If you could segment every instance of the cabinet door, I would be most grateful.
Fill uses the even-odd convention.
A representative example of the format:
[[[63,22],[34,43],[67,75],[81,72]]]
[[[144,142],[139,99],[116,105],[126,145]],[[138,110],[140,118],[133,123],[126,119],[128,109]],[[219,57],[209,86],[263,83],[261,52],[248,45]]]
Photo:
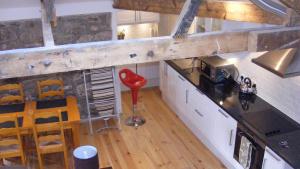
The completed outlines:
[[[148,23],[159,22],[159,15],[158,13],[148,12],[138,11],[138,19],[140,23]]]
[[[176,84],[178,76],[177,78],[177,73],[172,67],[168,65],[167,68],[167,89],[166,96],[167,100],[170,105],[169,105],[172,109],[174,111],[177,113],[176,109],[176,105],[177,101],[176,102],[177,96],[177,91],[176,93],[177,86],[176,88]]]
[[[121,10],[117,12],[117,23],[118,25],[133,24],[136,22],[136,13],[135,11],[127,10]]]
[[[197,127],[204,137],[205,136],[209,141],[211,138],[211,132],[213,128],[214,124],[214,119],[213,114],[210,113],[207,109],[208,98],[199,90],[193,86],[192,86],[190,90],[189,91],[189,98],[187,107],[188,107],[190,113],[189,114],[190,121]]]
[[[186,115],[187,111],[188,97],[187,80],[178,73],[176,75],[176,87],[174,92],[176,93],[176,98],[172,98],[176,100],[175,105],[178,112],[178,115],[181,117]]]
[[[236,135],[237,121],[235,120],[217,105],[216,104],[210,107],[213,114],[215,114],[215,121],[214,130],[212,133],[212,142],[213,144],[227,160],[231,162],[232,161],[234,160],[233,156],[234,152],[235,138]]]
[[[292,169],[292,167],[291,167],[280,157],[270,149],[271,148],[266,147],[264,155],[264,159],[262,169]]]
[[[159,64],[159,80],[160,78],[159,84],[160,90],[162,93],[164,95],[166,91],[167,75],[167,65],[164,61],[160,61]]]

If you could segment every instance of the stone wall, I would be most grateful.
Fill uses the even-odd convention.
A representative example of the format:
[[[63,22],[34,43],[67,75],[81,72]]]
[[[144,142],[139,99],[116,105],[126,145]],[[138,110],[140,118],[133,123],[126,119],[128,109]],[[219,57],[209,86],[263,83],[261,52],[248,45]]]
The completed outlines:
[[[25,98],[27,101],[32,100],[38,100],[37,82],[42,80],[53,79],[58,79],[63,81],[64,83],[65,96],[74,96],[76,97],[78,101],[78,105],[82,116],[86,113],[87,108],[86,110],[85,92],[83,80],[83,76],[81,71],[73,71],[75,72],[71,72],[63,73],[38,76],[19,78],[14,78],[2,80],[0,82],[1,86],[2,84],[15,83],[22,83],[24,90]]]
[[[88,42],[102,41],[107,40],[111,40],[112,38],[111,15],[111,13],[100,13],[96,14],[78,15],[67,16],[57,17],[57,26],[52,28],[54,39],[56,45],[70,44]]]
[[[0,51],[3,50],[15,49],[22,48],[27,48],[40,47],[44,45],[43,40],[42,28],[42,24],[40,19],[29,19],[31,20],[26,20],[10,21],[0,22]]]

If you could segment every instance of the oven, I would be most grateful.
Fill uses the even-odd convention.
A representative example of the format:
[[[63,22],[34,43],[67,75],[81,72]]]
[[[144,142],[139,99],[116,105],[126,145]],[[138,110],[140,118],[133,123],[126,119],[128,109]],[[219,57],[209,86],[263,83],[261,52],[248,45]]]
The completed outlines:
[[[244,168],[249,169],[261,169],[262,167],[264,155],[265,148],[265,144],[258,138],[248,129],[244,126],[240,124],[238,124],[236,136],[236,140],[235,144],[234,155],[235,160],[243,166]],[[245,155],[245,150],[247,151],[247,155]]]

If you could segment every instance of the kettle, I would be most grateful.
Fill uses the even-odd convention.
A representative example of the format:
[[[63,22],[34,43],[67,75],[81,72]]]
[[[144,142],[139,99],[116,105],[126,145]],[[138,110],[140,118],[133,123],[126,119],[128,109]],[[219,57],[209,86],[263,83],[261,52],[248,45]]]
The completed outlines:
[[[239,82],[240,88],[240,92],[246,94],[255,94],[257,93],[256,84],[253,83],[253,85],[251,79],[249,77],[245,77],[245,78],[242,76],[241,75],[240,84]]]

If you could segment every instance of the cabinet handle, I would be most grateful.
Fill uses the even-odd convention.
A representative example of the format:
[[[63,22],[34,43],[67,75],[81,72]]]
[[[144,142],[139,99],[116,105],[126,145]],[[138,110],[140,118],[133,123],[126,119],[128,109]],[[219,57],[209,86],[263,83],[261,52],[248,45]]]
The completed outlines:
[[[233,138],[232,140],[234,130],[233,129],[230,131],[230,135],[229,146],[232,146],[233,144],[232,142]]]
[[[188,104],[188,98],[189,92],[190,91],[186,90],[186,104]]]
[[[228,118],[228,115],[224,112],[222,111],[224,110],[219,109],[218,110],[224,117]]]
[[[280,162],[282,160],[278,157],[276,156],[278,155],[276,155],[272,152],[270,150],[266,149],[266,153],[267,151],[276,161]]]
[[[185,81],[185,79],[179,75],[178,74],[178,78],[182,80],[183,81]]]
[[[203,117],[203,114],[201,113],[196,109],[194,110],[199,116]]]
[[[164,64],[164,73],[167,78],[168,76],[168,66],[165,62]]]

